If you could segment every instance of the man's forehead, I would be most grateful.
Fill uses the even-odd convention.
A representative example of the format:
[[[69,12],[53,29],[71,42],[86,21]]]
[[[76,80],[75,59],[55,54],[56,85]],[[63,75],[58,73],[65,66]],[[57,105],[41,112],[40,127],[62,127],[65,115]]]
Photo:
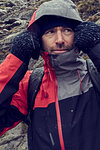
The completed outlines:
[[[46,16],[44,17],[43,17],[39,23],[38,23],[40,27],[40,36],[42,36],[47,30],[57,27],[64,27],[71,28],[73,31],[76,26],[75,22],[73,20],[64,18],[65,17],[51,16]]]
[[[53,27],[45,31],[52,30],[57,30],[68,29],[72,30],[72,28],[68,27],[64,25],[65,26],[59,26]]]

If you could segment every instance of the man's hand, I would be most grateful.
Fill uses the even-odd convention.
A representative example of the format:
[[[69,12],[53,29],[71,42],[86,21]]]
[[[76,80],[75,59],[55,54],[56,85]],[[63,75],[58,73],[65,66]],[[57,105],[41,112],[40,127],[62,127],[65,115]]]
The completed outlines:
[[[27,30],[28,31],[25,31],[21,33],[15,37],[12,43],[11,53],[15,55],[17,57],[24,62],[28,64],[31,57],[34,59],[38,59],[40,52],[40,46],[39,41],[36,35],[34,35],[36,34],[32,32]]]
[[[75,45],[78,49],[79,51],[82,50],[83,52],[88,54],[96,45],[100,43],[100,26],[92,22],[84,22],[82,23],[76,27],[75,32]]]

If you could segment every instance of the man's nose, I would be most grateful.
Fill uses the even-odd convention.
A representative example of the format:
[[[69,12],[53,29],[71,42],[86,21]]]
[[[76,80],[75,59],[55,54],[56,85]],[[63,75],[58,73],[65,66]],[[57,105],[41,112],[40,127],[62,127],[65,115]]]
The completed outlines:
[[[56,36],[56,43],[59,44],[64,44],[64,42],[63,35],[61,31],[57,31]]]

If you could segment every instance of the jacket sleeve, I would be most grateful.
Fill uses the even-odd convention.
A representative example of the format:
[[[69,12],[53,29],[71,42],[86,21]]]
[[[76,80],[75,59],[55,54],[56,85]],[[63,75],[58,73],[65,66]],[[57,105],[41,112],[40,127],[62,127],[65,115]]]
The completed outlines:
[[[97,68],[97,69],[100,73],[100,43],[98,44],[92,49],[91,50],[88,54],[88,55],[93,62]]]
[[[9,54],[5,60],[0,66],[0,136],[8,130],[14,127],[24,118],[27,113],[27,93],[28,83],[31,72],[27,70],[28,66],[15,56],[13,54]],[[27,71],[27,74],[26,72]]]

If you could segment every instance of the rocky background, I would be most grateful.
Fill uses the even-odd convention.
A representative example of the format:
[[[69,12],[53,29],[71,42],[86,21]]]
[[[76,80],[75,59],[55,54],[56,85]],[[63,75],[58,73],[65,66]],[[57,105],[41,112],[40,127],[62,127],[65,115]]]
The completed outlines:
[[[0,63],[3,61],[9,52],[11,47],[11,43],[14,37],[18,34],[26,29],[33,13],[38,7],[41,3],[49,0],[0,0]],[[20,123],[17,127],[9,131],[2,136],[0,138],[0,150],[28,150],[27,145],[27,127],[24,123]],[[73,0],[73,2],[75,2],[79,10],[80,14],[84,21],[85,20],[92,21],[100,25],[100,0]],[[32,68],[42,65],[42,58],[40,58],[38,62],[31,60],[29,65],[29,69]]]

